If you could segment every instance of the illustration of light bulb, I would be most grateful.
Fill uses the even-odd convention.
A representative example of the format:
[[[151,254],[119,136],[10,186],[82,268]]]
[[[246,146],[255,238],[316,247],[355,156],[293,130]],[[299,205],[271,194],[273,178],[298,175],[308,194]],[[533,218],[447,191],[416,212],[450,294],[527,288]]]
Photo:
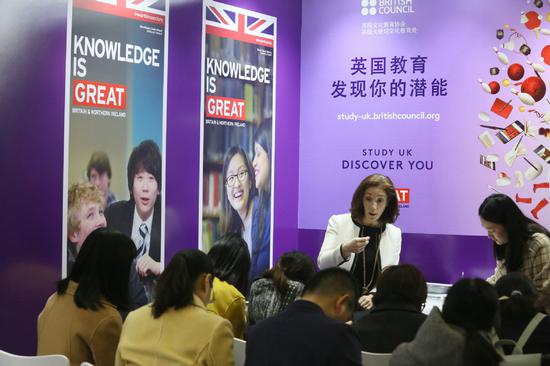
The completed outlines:
[[[498,60],[503,64],[506,65],[509,63],[509,59],[508,59],[507,55],[500,51],[499,51],[497,47],[493,47],[493,50],[497,55]]]
[[[535,100],[532,96],[526,93],[516,91],[515,89],[511,89],[511,92],[519,97],[520,101],[527,105],[534,105],[536,101]]]

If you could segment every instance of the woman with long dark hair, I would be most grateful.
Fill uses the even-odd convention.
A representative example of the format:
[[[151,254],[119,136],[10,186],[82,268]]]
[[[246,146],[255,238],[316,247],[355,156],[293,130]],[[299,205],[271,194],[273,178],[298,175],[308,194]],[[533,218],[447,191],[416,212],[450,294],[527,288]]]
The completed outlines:
[[[434,366],[444,365],[451,366],[498,366],[502,359],[492,344],[491,337],[498,310],[498,300],[494,288],[488,283],[480,279],[462,279],[453,285],[449,290],[444,303],[442,312],[435,306],[418,331],[413,342],[400,344],[392,354],[390,365],[401,366],[415,365]]]
[[[315,268],[313,260],[307,255],[301,252],[294,251],[283,254],[277,263],[272,269],[265,271],[261,278],[253,282],[250,290],[248,311],[249,315],[249,323],[254,324],[260,321],[277,314],[285,309],[288,305],[301,296],[306,282],[314,276],[315,272]]]
[[[128,308],[128,280],[132,261],[135,255],[135,247],[131,239],[120,233],[114,233],[102,228],[94,231],[86,238],[79,252],[69,276],[58,282],[57,292],[49,298],[38,318],[38,342],[37,355],[62,354],[68,357],[72,365],[79,365],[83,362],[88,362],[98,366],[113,365],[122,325],[122,321],[119,311]]]
[[[212,300],[207,307],[208,310],[230,321],[232,325],[235,337],[244,339],[244,330],[247,322],[245,294],[247,294],[248,282],[248,274],[250,267],[250,256],[247,245],[240,235],[231,233],[225,235],[215,242],[208,255],[212,262],[214,279],[213,281]]]
[[[501,277],[507,273],[520,272],[532,280],[539,291],[550,284],[550,234],[546,228],[525,216],[511,198],[503,194],[492,194],[483,201],[479,208],[479,215],[482,226],[487,230],[489,238],[493,241],[493,250],[497,263],[494,275],[488,278],[488,282],[493,284]]]
[[[370,291],[376,286],[376,281],[382,269],[390,265],[398,265],[401,247],[401,230],[393,224],[399,215],[399,209],[397,196],[394,185],[389,177],[379,174],[372,174],[365,178],[356,189],[352,197],[350,213],[332,216],[329,221],[325,236],[318,258],[318,264],[320,269],[337,266],[352,272],[362,288],[362,295],[359,300],[359,304],[364,308],[368,308],[372,306]]]
[[[158,279],[154,302],[130,313],[124,324],[117,352],[115,365],[120,366],[125,365],[146,366],[155,364],[208,365],[234,365],[232,352],[233,336],[230,322],[207,311],[206,306],[211,297],[213,274],[212,263],[206,254],[197,250],[184,250],[176,254]]]
[[[272,151],[272,128],[270,119],[266,119],[258,127],[254,135],[254,156],[252,164],[254,170],[255,184],[258,193],[254,200],[252,223],[252,249],[251,254],[252,262],[250,274],[250,283],[261,275],[262,273],[269,268],[270,244],[271,216],[271,173]]]

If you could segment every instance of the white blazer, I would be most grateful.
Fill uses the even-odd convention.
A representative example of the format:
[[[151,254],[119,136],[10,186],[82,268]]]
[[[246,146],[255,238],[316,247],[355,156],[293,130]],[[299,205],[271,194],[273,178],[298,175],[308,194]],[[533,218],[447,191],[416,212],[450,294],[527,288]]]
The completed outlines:
[[[354,224],[351,218],[351,214],[346,214],[334,215],[330,218],[321,249],[318,256],[318,265],[320,269],[338,266],[349,271],[353,263],[355,254],[352,253],[349,260],[345,261],[340,252],[340,245],[345,243],[354,238],[358,237],[360,228]],[[381,267],[382,269],[388,266],[398,264],[400,255],[402,238],[401,237],[401,230],[397,227],[391,224],[386,224],[385,231],[381,234],[380,245],[380,249]]]

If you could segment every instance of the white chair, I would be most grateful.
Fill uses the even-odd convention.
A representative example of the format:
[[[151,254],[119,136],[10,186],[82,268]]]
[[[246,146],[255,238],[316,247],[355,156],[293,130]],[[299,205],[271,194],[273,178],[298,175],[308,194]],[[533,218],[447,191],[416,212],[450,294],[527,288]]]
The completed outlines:
[[[246,341],[236,338],[234,338],[233,346],[234,364],[236,366],[244,366],[245,362],[246,345]]]
[[[389,366],[389,362],[391,357],[391,353],[378,353],[364,352],[365,351],[361,352],[362,361],[362,365],[365,366]]]
[[[542,361],[542,354],[518,354],[516,355],[507,355],[503,357],[505,359],[499,364],[502,366],[540,366]]]
[[[0,350],[0,365],[5,366],[70,366],[68,358],[63,355],[55,355],[33,356],[22,356],[16,355]]]

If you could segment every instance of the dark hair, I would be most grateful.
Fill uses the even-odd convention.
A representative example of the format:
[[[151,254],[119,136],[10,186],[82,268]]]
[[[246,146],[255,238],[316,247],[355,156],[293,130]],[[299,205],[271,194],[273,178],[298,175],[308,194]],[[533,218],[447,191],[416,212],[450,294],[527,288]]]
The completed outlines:
[[[505,275],[496,282],[495,286],[500,302],[500,312],[502,318],[514,320],[530,320],[537,312],[534,304],[538,293],[536,288],[531,279],[519,272],[514,272]]]
[[[212,262],[214,275],[221,280],[229,283],[234,286],[243,294],[247,294],[248,279],[248,275],[251,265],[251,259],[247,244],[241,236],[232,232],[223,236],[215,242],[208,255]]]
[[[466,334],[464,351],[463,356],[465,364],[483,366],[498,365],[501,360],[501,358],[488,340],[481,335],[480,331],[489,332],[495,324],[498,308],[498,301],[496,291],[490,284],[483,280],[479,279],[462,279],[453,285],[448,292],[443,306],[442,317],[448,323],[459,327],[465,330]]]
[[[427,286],[425,278],[421,271],[415,266],[408,264],[388,266],[380,275],[376,284],[376,291],[373,297],[373,302],[375,306],[385,302],[392,302],[403,303],[413,305],[420,311],[427,298]]]
[[[259,202],[258,227],[254,229],[253,236],[253,240],[256,238],[265,238],[265,230],[269,230],[270,224],[266,224],[266,219],[269,214],[268,212],[271,208],[271,165],[270,167],[270,176],[264,188],[258,189]],[[272,124],[271,119],[264,119],[262,123],[257,128],[254,135],[254,142],[259,144],[267,154],[270,165],[272,160]]]
[[[101,151],[97,151],[92,154],[88,163],[87,168],[87,176],[88,180],[90,179],[91,171],[93,168],[100,174],[107,173],[108,178],[111,179],[112,174],[111,169],[110,162],[108,156],[105,152]]]
[[[493,243],[494,254],[497,260],[505,260],[505,266],[508,273],[517,271],[523,263],[523,257],[526,243],[534,233],[540,232],[550,236],[550,233],[543,226],[528,218],[523,214],[515,202],[509,197],[503,194],[492,194],[483,201],[479,208],[479,216],[483,219],[492,223],[504,226],[508,235],[508,242],[504,245],[499,245]]]
[[[154,318],[158,318],[166,311],[171,308],[180,309],[193,303],[193,296],[195,283],[200,276],[204,274],[212,274],[213,270],[212,264],[209,257],[201,251],[197,250],[184,250],[175,254],[166,268],[158,278],[155,293],[155,298],[152,307],[152,313]]]
[[[238,214],[233,208],[229,202],[227,196],[227,188],[225,182],[227,178],[227,171],[230,162],[235,155],[240,155],[245,162],[248,173],[248,177],[250,188],[247,204],[247,208],[250,208],[251,203],[256,193],[255,180],[252,167],[247,155],[241,147],[237,146],[232,146],[227,152],[224,159],[223,169],[222,186],[221,213],[219,227],[219,231],[222,235],[228,233],[235,233],[239,234],[242,232],[244,223],[243,223]]]
[[[133,185],[134,177],[142,170],[154,176],[160,192],[162,185],[162,163],[161,154],[158,146],[153,140],[145,140],[133,149],[128,162],[127,171],[128,186],[131,197],[133,194]]]
[[[263,278],[271,279],[276,290],[277,291],[282,294],[286,292],[288,288],[288,280],[299,281],[297,282],[305,283],[312,278],[315,273],[315,266],[313,260],[307,254],[296,251],[292,251],[283,254],[277,263],[274,267],[264,272]]]
[[[382,189],[386,193],[387,199],[386,207],[379,220],[381,224],[394,223],[399,215],[399,209],[397,195],[394,185],[390,178],[381,174],[373,174],[363,179],[363,180],[356,189],[352,198],[350,211],[353,219],[359,221],[363,218],[365,214],[364,210],[363,199],[365,192],[368,188],[375,187]]]
[[[131,265],[136,253],[135,247],[131,239],[123,234],[109,231],[103,227],[90,233],[84,242],[77,256],[73,267],[68,277],[58,282],[57,294],[65,294],[70,280],[79,283],[73,299],[78,308],[97,310],[103,307],[101,302],[102,298],[121,309],[126,309],[128,305],[128,284]]]
[[[354,310],[360,293],[358,285],[356,280],[350,272],[338,267],[331,267],[317,272],[306,284],[302,295],[313,294],[317,294],[323,296],[339,296],[343,294],[349,294],[350,298],[347,304],[350,311]]]

